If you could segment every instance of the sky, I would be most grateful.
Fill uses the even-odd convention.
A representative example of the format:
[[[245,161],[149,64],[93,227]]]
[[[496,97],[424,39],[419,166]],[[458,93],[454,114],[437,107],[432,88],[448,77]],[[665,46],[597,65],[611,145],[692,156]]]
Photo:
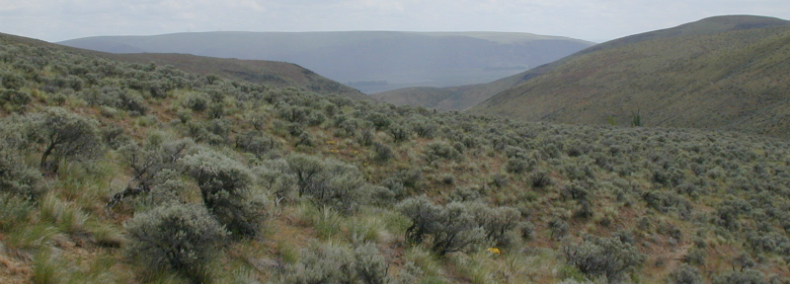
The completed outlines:
[[[105,35],[151,35],[184,32],[223,31],[281,31],[285,32],[316,31],[386,30],[397,31],[493,31],[516,32],[563,36],[600,42],[633,34],[671,27],[717,15],[742,14],[759,15],[790,19],[790,0],[510,0],[235,0],[219,1],[197,0],[139,0],[129,1],[105,0],[0,0],[0,32],[34,38],[54,42],[83,37]]]

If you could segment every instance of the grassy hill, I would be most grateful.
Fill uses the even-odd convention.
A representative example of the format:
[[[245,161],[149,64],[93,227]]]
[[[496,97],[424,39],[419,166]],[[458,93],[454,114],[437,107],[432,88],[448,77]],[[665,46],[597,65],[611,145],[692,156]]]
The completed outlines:
[[[133,62],[141,64],[147,64],[154,63],[160,65],[169,65],[191,73],[203,75],[214,75],[229,79],[234,79],[254,83],[264,84],[281,88],[291,87],[303,90],[325,94],[336,94],[355,99],[369,99],[366,95],[357,90],[326,78],[309,70],[290,63],[258,60],[248,60],[228,59],[179,54],[138,53],[140,54],[102,54],[105,57],[127,62]]]
[[[611,122],[627,126],[638,113],[643,125],[734,130],[787,137],[790,118],[789,86],[785,80],[790,71],[790,25],[784,20],[745,16],[726,16],[707,19],[673,28],[628,37],[594,47],[559,61],[523,84],[500,93],[468,111],[472,114],[498,115],[513,118],[576,124],[603,124]]]
[[[685,36],[704,35],[738,30],[785,25],[786,21],[778,19],[755,16],[724,16],[706,19],[693,23],[686,24],[673,28],[645,33],[626,37],[595,45],[558,60],[493,82],[456,87],[434,88],[406,88],[376,93],[370,95],[380,101],[401,105],[421,106],[445,110],[464,110],[480,103],[502,92],[515,87],[521,84],[580,56],[600,50],[610,49],[634,43],[658,39]],[[490,113],[497,112],[493,109]]]
[[[19,42],[39,46],[55,47],[68,50],[73,53],[88,56],[146,65],[153,64],[163,66],[171,66],[192,73],[206,76],[212,75],[227,79],[231,79],[283,88],[291,87],[296,89],[317,92],[324,94],[334,94],[355,99],[369,99],[366,95],[357,90],[331,80],[297,65],[283,62],[256,60],[249,60],[227,59],[171,53],[167,54],[148,53],[114,54],[66,47],[38,40],[0,33],[0,36]]]
[[[82,51],[10,36],[0,36],[0,264],[0,283],[608,283],[787,283],[790,279],[790,207],[790,147],[786,140],[735,132],[661,128],[569,125],[519,121],[371,102],[334,95],[191,73],[172,67],[116,61]]]
[[[369,96],[379,101],[401,106],[402,105],[419,106],[441,110],[464,110],[478,104],[495,95],[516,86],[530,78],[532,74],[537,70],[541,70],[545,66],[540,66],[525,72],[514,75],[488,83],[451,87],[440,88],[430,87],[418,87],[398,89],[372,94]]]
[[[369,93],[415,86],[442,87],[483,83],[511,75],[533,67],[547,63],[590,46],[588,42],[569,38],[537,35],[524,33],[466,32],[409,32],[360,31],[356,32],[315,32],[293,33],[257,32],[217,32],[172,34],[152,36],[116,36],[94,37],[65,41],[60,44],[88,49],[116,53],[183,53],[215,57],[282,61],[295,63],[335,80]]]

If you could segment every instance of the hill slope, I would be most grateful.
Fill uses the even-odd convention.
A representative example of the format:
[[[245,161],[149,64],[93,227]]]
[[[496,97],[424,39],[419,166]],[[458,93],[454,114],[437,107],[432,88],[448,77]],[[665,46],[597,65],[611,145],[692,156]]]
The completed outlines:
[[[0,37],[17,42],[66,50],[70,52],[95,57],[147,65],[152,63],[164,66],[169,65],[191,73],[205,76],[214,75],[224,78],[244,81],[252,83],[264,84],[281,88],[291,87],[301,90],[311,91],[326,94],[334,94],[355,99],[369,99],[366,95],[357,90],[331,80],[297,65],[283,62],[256,60],[245,60],[217,58],[184,54],[164,54],[150,53],[128,54],[115,54],[68,47],[33,39],[0,33]]]
[[[398,89],[372,94],[370,96],[378,101],[401,105],[419,106],[442,110],[464,110],[478,104],[499,93],[522,83],[529,79],[536,70],[542,70],[545,65],[528,71],[491,82],[483,84],[477,84],[461,86],[440,88],[432,87],[418,87]]]
[[[114,53],[139,53],[144,52],[167,53],[185,53],[206,56],[230,58],[268,60],[292,62],[335,80],[349,84],[368,93],[412,86],[424,86],[441,87],[489,82],[552,61],[590,46],[588,42],[568,38],[536,35],[525,33],[464,32],[359,32],[315,32],[295,33],[217,32],[172,34],[152,36],[108,36],[77,39],[61,42],[65,45]]]
[[[281,88],[292,87],[297,89],[326,94],[335,94],[350,98],[367,100],[371,98],[360,91],[324,77],[300,66],[289,63],[272,61],[227,59],[183,54],[171,54],[141,53],[139,54],[103,54],[103,57],[129,62],[144,64],[154,63],[160,65],[170,65],[191,73],[203,75],[215,75],[225,78],[269,85]]]
[[[782,136],[790,135],[790,87],[786,79],[790,71],[790,26],[785,21],[769,18],[730,16],[712,18],[674,28],[628,37],[594,47],[557,62],[525,83],[505,91],[470,109],[469,113],[496,115],[520,119],[592,124],[607,123],[612,117],[618,124],[628,124],[633,114],[639,113],[644,124],[656,126],[727,129]]]
[[[175,68],[110,60],[85,51],[0,35],[0,279],[0,283],[508,283],[576,283],[590,278],[597,283],[788,283],[790,255],[790,145],[783,139],[723,131],[549,124],[435,111],[418,107],[399,107],[332,95],[188,73]]]

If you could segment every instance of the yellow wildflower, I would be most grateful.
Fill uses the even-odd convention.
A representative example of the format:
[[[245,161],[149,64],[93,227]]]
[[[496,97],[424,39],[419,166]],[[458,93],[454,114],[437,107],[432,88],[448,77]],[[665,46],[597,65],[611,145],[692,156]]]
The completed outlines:
[[[500,249],[495,247],[492,247],[487,249],[488,251],[494,254],[498,254],[497,255],[501,254],[501,250]]]

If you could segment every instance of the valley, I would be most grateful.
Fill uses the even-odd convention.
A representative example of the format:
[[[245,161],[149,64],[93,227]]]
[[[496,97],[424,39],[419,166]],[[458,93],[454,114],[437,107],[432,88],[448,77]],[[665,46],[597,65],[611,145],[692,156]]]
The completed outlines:
[[[317,70],[290,63],[151,52],[124,43],[100,44],[120,54],[86,50],[0,33],[0,283],[613,283],[789,283],[790,275],[790,146],[786,140],[790,31],[785,20],[753,16],[725,16],[631,36],[571,52],[567,57],[485,84],[468,84],[458,87],[415,87],[369,96]],[[468,33],[463,36],[497,43],[521,42],[523,34]],[[393,79],[373,77],[352,80],[371,87]],[[465,43],[455,32],[400,36],[450,37]],[[348,43],[351,32],[336,40]]]

